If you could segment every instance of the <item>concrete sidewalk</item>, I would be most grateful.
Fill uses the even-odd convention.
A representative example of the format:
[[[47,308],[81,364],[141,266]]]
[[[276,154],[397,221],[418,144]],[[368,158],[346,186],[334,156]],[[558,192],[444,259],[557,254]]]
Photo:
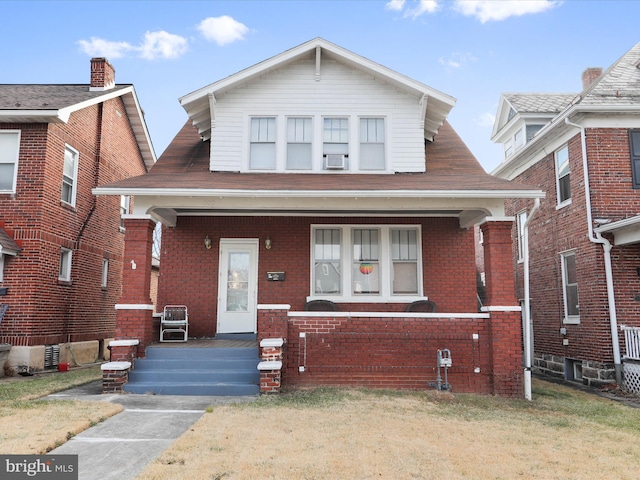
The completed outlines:
[[[105,401],[119,404],[124,407],[124,411],[91,428],[75,436],[65,444],[53,450],[48,454],[77,454],[79,458],[79,480],[125,480],[134,479],[148,464],[154,460],[203,415],[207,406],[254,401],[257,397],[166,396],[123,394],[101,394],[101,380],[87,385],[50,395],[48,399],[70,399],[84,401]]]

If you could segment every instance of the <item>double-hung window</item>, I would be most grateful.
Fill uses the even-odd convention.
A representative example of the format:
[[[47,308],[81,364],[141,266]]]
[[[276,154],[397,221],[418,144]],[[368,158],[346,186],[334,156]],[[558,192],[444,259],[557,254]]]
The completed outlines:
[[[561,254],[561,263],[563,286],[564,314],[564,323],[580,323],[579,313],[578,292],[577,272],[576,265],[576,256],[574,251]]]
[[[62,201],[70,205],[75,206],[77,186],[78,162],[79,155],[78,151],[67,145],[65,148],[64,157],[63,177],[62,188],[62,193],[61,197]]]
[[[392,294],[417,295],[419,292],[418,272],[419,274],[417,229],[391,229],[391,238]]]
[[[20,131],[14,130],[0,130],[0,193],[15,193],[16,189],[18,160],[20,139]]]
[[[311,118],[294,118],[292,117],[287,119],[287,169],[296,170],[310,170],[312,167],[312,122]]]
[[[337,228],[318,228],[314,230],[313,261],[313,288],[314,294],[321,294],[340,295],[342,292],[341,230]]]
[[[347,160],[349,153],[349,127],[347,118],[323,118],[323,147],[324,169],[348,169],[348,164]]]
[[[358,228],[353,230],[353,234],[352,247],[353,251],[352,260],[353,265],[352,272],[352,294],[356,295],[369,294],[374,294],[376,295],[380,293],[380,254],[379,229],[364,229]]]
[[[421,295],[420,229],[416,226],[379,226],[318,226],[312,229],[313,244],[312,249],[312,296],[342,297],[354,301],[365,296],[370,301],[383,301],[401,296],[414,297]]]
[[[557,191],[557,203],[560,205],[567,203],[571,200],[570,175],[568,146],[564,146],[563,148],[555,152]]]
[[[275,117],[256,117],[251,118],[250,139],[250,168],[258,170],[274,170],[276,167],[276,121]]]
[[[72,250],[62,248],[61,250],[59,266],[59,274],[58,279],[61,281],[70,281],[71,279],[72,254]]]
[[[640,189],[640,130],[629,130],[630,150],[631,160],[633,183],[633,189]]]
[[[383,118],[360,118],[360,170],[385,170],[385,124]]]

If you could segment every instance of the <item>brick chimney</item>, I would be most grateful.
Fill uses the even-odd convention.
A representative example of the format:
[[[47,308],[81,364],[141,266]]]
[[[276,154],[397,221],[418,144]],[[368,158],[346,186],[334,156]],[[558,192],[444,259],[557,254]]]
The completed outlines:
[[[115,70],[106,58],[102,57],[91,58],[91,72],[90,91],[99,91],[112,89],[115,85]]]
[[[589,67],[584,70],[581,77],[583,86],[583,90],[587,89],[602,73],[603,69],[600,67]]]

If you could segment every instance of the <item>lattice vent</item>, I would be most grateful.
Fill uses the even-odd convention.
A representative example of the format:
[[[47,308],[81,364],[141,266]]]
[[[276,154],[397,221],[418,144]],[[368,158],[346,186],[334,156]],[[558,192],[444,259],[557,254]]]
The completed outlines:
[[[627,391],[634,393],[640,393],[640,363],[623,362],[624,386]]]

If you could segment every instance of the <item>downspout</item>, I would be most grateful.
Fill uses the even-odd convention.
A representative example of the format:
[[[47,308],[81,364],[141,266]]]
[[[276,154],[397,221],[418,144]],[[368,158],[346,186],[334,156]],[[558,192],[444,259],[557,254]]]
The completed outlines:
[[[534,198],[534,205],[523,226],[524,232],[523,238],[524,270],[523,274],[524,278],[524,313],[523,317],[524,323],[523,327],[524,353],[524,394],[526,400],[532,400],[532,386],[531,373],[532,367],[531,360],[533,345],[531,334],[530,301],[529,244],[528,239],[529,225],[540,205],[540,198]]]
[[[590,193],[590,186],[587,160],[586,139],[586,134],[583,126],[570,122],[568,118],[565,118],[565,123],[570,126],[580,129],[585,192],[585,199],[586,203],[588,234],[589,240],[593,243],[599,244],[603,247],[608,304],[610,315],[610,325],[614,363],[616,382],[620,386],[622,383],[622,373],[616,309],[613,280],[611,257],[610,253],[612,248],[611,242],[605,238],[598,232],[594,234]]]

